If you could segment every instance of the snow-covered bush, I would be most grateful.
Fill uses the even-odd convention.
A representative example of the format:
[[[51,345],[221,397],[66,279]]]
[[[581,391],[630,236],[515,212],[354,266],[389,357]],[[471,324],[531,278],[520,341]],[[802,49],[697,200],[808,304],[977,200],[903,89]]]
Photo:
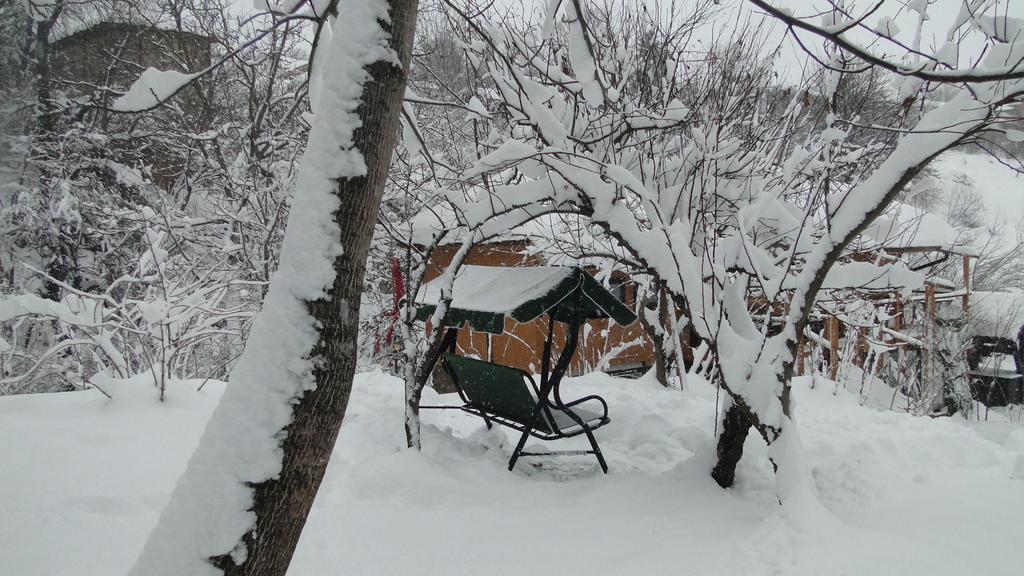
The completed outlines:
[[[0,65],[5,73],[0,93],[19,96],[0,103],[0,290],[8,307],[0,334],[8,343],[1,377],[6,391],[40,391],[84,386],[94,372],[151,372],[157,382],[172,374],[223,377],[232,366],[249,318],[259,307],[266,282],[276,267],[299,159],[306,139],[308,102],[300,21],[267,27],[265,20],[233,19],[221,0],[207,0],[198,4],[149,4],[96,0],[74,3],[59,1],[0,6],[0,36],[31,28],[34,37],[0,46]],[[174,30],[210,40],[211,52],[175,53],[173,42],[151,46],[168,62],[191,73],[214,60],[218,65],[186,90],[188,102],[173,98],[138,114],[117,114],[106,107],[131,87],[108,83],[71,82],[54,74],[54,41],[99,22],[118,22],[165,31]],[[111,53],[109,62],[98,56],[92,64],[112,78],[121,78],[115,71],[142,56]],[[86,308],[94,319],[82,320]]]
[[[252,295],[259,292],[260,283],[224,278],[215,262],[196,262],[180,250],[185,235],[157,227],[151,219],[143,222],[142,241],[146,247],[131,274],[122,275],[101,291],[83,291],[49,276],[62,295],[58,301],[26,293],[0,296],[0,325],[7,328],[6,374],[0,379],[0,394],[87,387],[96,373],[123,379],[140,374],[150,375],[162,398],[166,380],[173,378],[223,378],[240,351],[250,319],[258,302]]]

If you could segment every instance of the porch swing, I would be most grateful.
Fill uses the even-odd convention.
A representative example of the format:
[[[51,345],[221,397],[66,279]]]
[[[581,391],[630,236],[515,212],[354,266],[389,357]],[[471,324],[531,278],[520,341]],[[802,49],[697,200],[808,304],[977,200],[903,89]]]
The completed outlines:
[[[438,361],[450,377],[462,402],[461,406],[421,406],[425,409],[455,408],[482,418],[489,429],[496,423],[520,432],[520,437],[507,466],[511,472],[520,457],[593,454],[606,474],[608,467],[593,432],[610,422],[607,402],[599,396],[591,395],[567,402],[562,399],[560,385],[578,345],[580,326],[590,319],[610,318],[622,326],[633,323],[637,316],[581,267],[536,267],[516,268],[463,266],[454,282],[451,301],[444,325],[433,329],[446,329],[439,352],[428,360],[431,371]],[[458,328],[468,325],[474,330],[494,334],[503,334],[506,316],[524,324],[544,315],[548,316],[547,336],[543,347],[539,386],[532,375],[521,369],[455,355]],[[529,436],[546,442],[581,435],[586,435],[592,449],[533,453],[523,451]],[[431,317],[441,297],[441,278],[425,285],[418,296],[418,319],[424,321]],[[556,361],[551,365],[555,321],[566,324],[566,340]]]

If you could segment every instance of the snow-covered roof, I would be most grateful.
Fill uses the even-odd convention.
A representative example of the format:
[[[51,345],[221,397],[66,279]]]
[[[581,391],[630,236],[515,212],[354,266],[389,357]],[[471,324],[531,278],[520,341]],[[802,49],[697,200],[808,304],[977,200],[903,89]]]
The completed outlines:
[[[494,267],[469,265],[461,267],[452,286],[452,296],[446,325],[455,327],[468,323],[475,329],[500,334],[504,328],[504,318],[508,316],[519,322],[527,322],[549,312],[562,321],[572,317],[583,318],[612,318],[623,325],[632,323],[636,318],[629,309],[582,269],[577,267]],[[440,301],[446,277],[442,275],[423,286],[415,300],[421,305],[420,318],[427,319]],[[579,303],[573,297],[579,294]]]
[[[941,250],[956,254],[977,255],[976,249],[941,215],[906,204],[898,203],[866,229],[862,236],[890,250]]]
[[[528,267],[516,268],[477,266],[463,266],[460,270],[453,287],[453,297],[450,307],[476,311],[508,313],[523,303],[547,294],[572,274],[572,268],[550,267]],[[426,284],[420,293],[419,302],[435,304],[440,300],[442,277]]]
[[[129,10],[117,9],[109,7],[83,5],[73,12],[65,12],[51,32],[50,39],[51,43],[59,43],[79,34],[95,30],[116,26],[173,32],[213,42],[214,39],[199,33],[179,29],[179,22],[170,14],[152,2],[143,2]]]

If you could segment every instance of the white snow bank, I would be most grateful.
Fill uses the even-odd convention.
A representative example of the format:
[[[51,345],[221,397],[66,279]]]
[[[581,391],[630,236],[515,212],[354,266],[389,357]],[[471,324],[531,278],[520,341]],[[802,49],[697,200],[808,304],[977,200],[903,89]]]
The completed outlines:
[[[1024,475],[1014,472],[1024,456],[1024,426],[914,417],[861,407],[854,396],[823,385],[812,391],[800,380],[794,393],[805,457],[822,503],[834,517],[799,518],[780,511],[763,443],[750,438],[734,490],[722,491],[707,476],[714,422],[715,391],[697,381],[686,394],[635,381],[593,375],[565,382],[566,398],[597,392],[609,401],[612,423],[596,432],[612,471],[603,476],[591,457],[530,458],[513,473],[505,471],[513,437],[501,430],[487,432],[480,419],[452,411],[424,411],[424,452],[404,451],[401,381],[376,373],[358,375],[336,451],[289,574],[300,576],[343,574],[446,576],[456,574],[518,575],[524,574],[763,575],[881,574],[935,576],[968,574],[1017,575],[1020,513],[1024,508]],[[157,402],[150,386],[141,382],[135,395],[122,385],[113,401],[91,392],[0,398],[0,490],[7,496],[0,519],[0,553],[4,574],[62,576],[124,573],[141,547],[218,398],[221,384],[211,383],[198,395],[187,391],[196,383],[176,384],[166,404]],[[531,440],[534,449],[570,449],[586,441],[576,440],[545,444]],[[424,404],[448,402],[427,389]]]
[[[7,575],[79,575],[124,574],[141,549],[178,478],[225,386],[221,381],[168,381],[166,401],[160,404],[152,379],[141,375],[132,381],[104,382],[114,398],[109,399],[97,391],[0,397],[0,489],[6,495],[0,508],[0,573]]]

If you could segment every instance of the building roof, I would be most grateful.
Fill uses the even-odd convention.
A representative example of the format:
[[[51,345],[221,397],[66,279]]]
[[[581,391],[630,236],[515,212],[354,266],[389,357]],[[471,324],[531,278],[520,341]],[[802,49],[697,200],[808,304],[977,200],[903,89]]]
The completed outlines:
[[[69,19],[53,32],[50,39],[55,48],[59,49],[64,45],[113,30],[131,31],[138,33],[147,31],[173,35],[180,37],[192,39],[198,42],[214,43],[215,39],[205,35],[177,29],[175,23],[169,20],[160,20],[141,22],[125,21],[115,18],[104,16],[98,16],[90,18]]]

